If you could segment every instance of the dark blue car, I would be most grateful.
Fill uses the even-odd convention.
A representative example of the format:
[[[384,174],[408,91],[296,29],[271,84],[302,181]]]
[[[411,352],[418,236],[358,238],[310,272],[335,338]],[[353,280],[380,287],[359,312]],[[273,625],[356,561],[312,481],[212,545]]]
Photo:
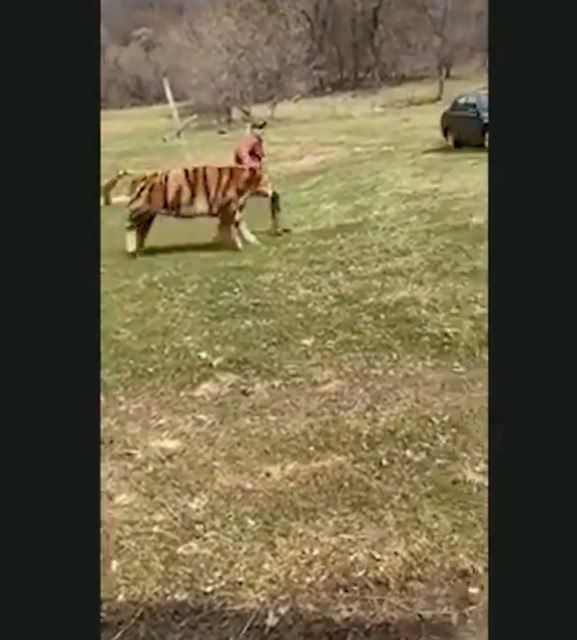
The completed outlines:
[[[441,128],[442,134],[448,144],[454,148],[459,148],[463,146],[483,146],[488,149],[489,143],[489,102],[488,93],[479,91],[458,96],[448,108],[443,113],[441,117]]]

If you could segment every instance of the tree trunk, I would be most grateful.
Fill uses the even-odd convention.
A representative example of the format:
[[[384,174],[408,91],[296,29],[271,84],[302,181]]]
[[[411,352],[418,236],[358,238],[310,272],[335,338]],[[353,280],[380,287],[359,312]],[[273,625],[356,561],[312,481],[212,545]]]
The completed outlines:
[[[445,81],[445,76],[443,67],[439,65],[438,70],[438,86],[436,98],[435,100],[438,102],[442,100],[444,95]]]
[[[354,41],[352,49],[353,54],[352,57],[352,61],[351,88],[355,89],[359,86],[360,66],[360,57],[358,44]]]
[[[268,116],[270,120],[274,120],[276,113],[276,108],[278,104],[278,100],[277,99],[273,99],[269,104],[269,116]]]
[[[344,88],[345,82],[345,70],[343,56],[339,46],[335,44],[334,49],[337,63],[338,79],[338,89],[341,90]]]

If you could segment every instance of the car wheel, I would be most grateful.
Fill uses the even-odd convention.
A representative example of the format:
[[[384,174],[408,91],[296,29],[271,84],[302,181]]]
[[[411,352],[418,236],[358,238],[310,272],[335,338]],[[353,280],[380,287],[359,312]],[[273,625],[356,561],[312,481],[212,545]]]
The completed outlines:
[[[483,145],[488,151],[489,147],[489,132],[488,130],[484,132],[483,137]]]
[[[461,146],[460,142],[456,139],[453,133],[449,130],[448,130],[446,134],[446,139],[449,146],[455,149],[457,149],[461,147]]]

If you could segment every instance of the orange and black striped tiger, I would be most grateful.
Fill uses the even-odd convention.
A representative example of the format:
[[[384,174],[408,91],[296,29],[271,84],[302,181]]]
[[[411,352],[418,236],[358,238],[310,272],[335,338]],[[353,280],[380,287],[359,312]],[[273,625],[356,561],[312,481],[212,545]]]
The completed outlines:
[[[280,195],[273,189],[263,169],[228,166],[217,167],[205,166],[195,166],[148,173],[133,181],[131,185],[131,196],[128,204],[129,216],[126,238],[126,251],[134,257],[143,247],[156,215],[161,215],[179,218],[218,217],[218,240],[240,251],[243,240],[250,244],[258,244],[258,240],[249,230],[242,218],[242,212],[249,198],[254,196],[269,198],[273,230],[278,234],[289,230],[281,226],[280,215]]]

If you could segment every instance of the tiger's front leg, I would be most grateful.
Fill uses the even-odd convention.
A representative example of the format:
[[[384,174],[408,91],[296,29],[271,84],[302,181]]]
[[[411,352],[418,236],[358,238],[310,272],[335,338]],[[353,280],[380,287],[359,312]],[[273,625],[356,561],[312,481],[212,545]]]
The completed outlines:
[[[248,228],[247,224],[242,218],[244,210],[247,204],[247,200],[238,205],[236,216],[236,225],[240,238],[249,244],[256,245],[260,245],[261,243]]]
[[[235,250],[242,250],[242,243],[234,229],[234,225],[230,225],[219,222],[215,241],[223,247],[226,248],[231,248]]]
[[[238,232],[241,238],[249,244],[254,245],[259,245],[261,244],[257,237],[250,231],[245,221],[241,219],[238,220],[237,225]]]

